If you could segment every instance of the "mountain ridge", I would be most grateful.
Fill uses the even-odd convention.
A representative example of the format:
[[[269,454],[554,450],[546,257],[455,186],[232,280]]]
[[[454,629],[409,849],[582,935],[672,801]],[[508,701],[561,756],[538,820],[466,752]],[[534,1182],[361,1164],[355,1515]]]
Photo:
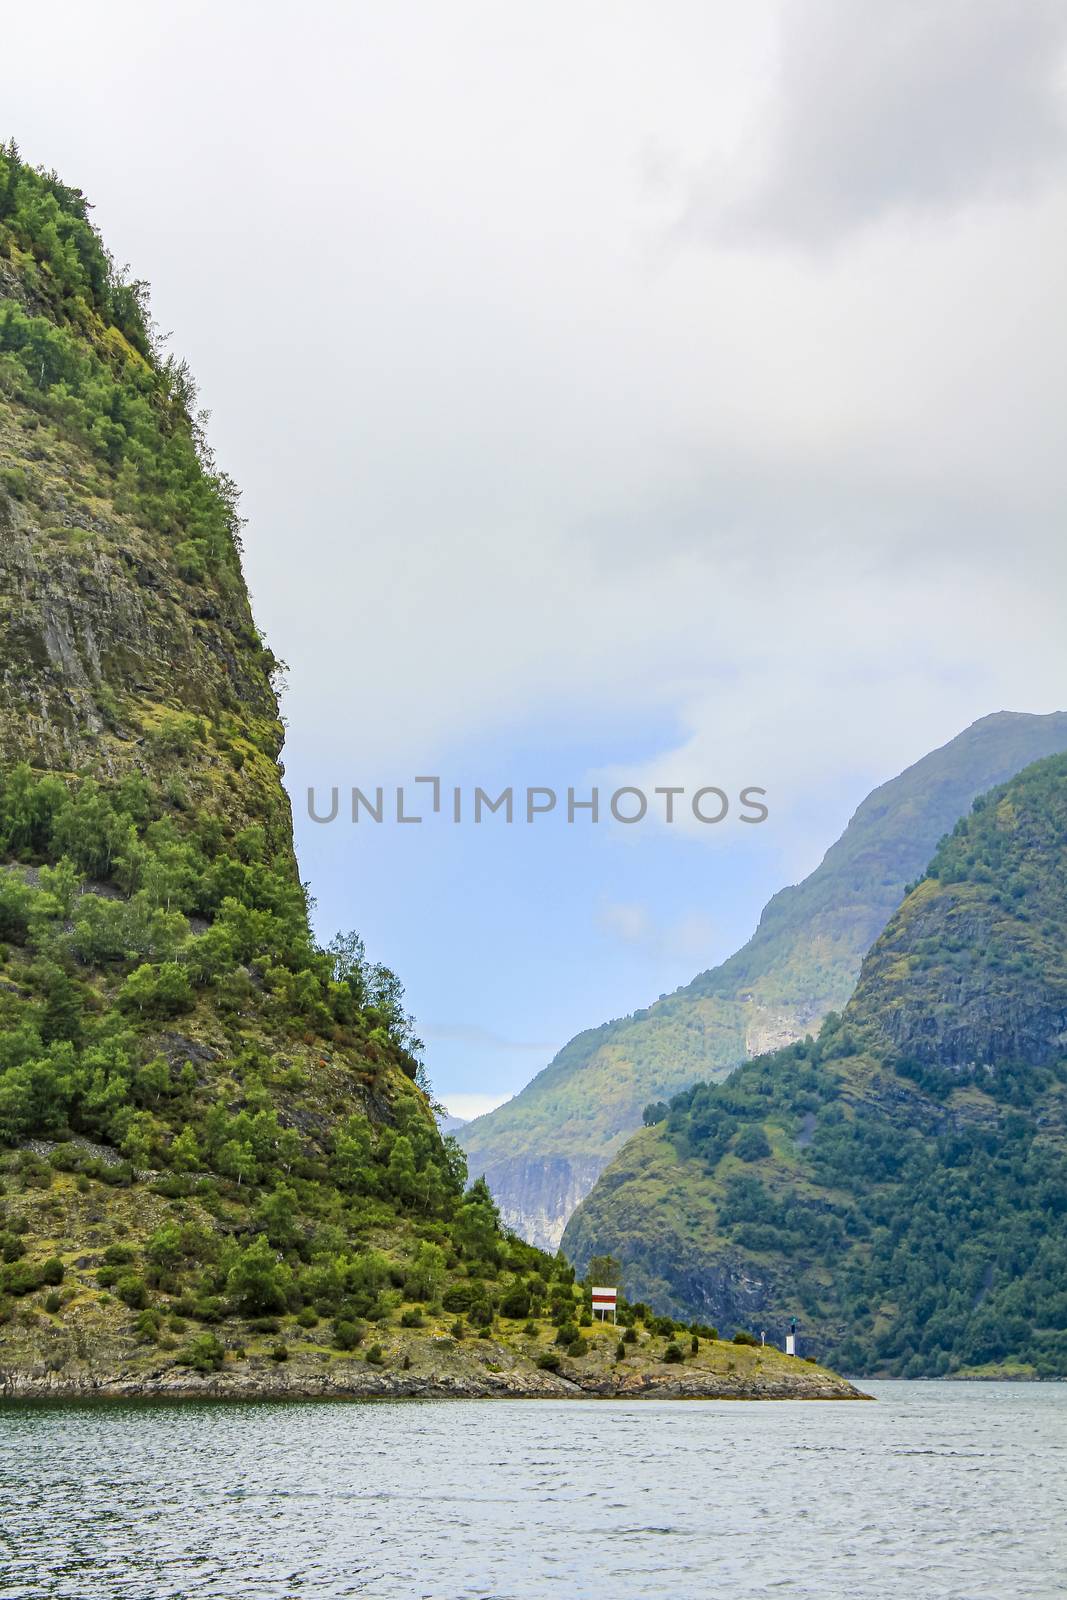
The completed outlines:
[[[744,1058],[805,1036],[830,1011],[846,1003],[858,975],[862,958],[902,898],[908,882],[923,871],[939,840],[967,810],[976,795],[1009,777],[1034,759],[1067,748],[1067,713],[1032,714],[1001,711],[989,714],[870,793],[817,867],[802,883],[780,890],[765,906],[756,931],[741,950],[654,1005],[575,1036],[543,1071],[506,1105],[470,1123],[458,1134],[473,1171],[484,1174],[508,1224],[546,1249],[558,1248],[568,1218],[626,1139],[640,1126],[643,1109],[702,1077],[725,1074]]]
[[[618,1255],[630,1290],[670,1313],[712,1317],[726,1326],[802,1318],[810,1348],[859,1372],[931,1377],[970,1371],[1053,1377],[1067,1371],[1067,1019],[1067,755],[1041,760],[982,798],[945,840],[864,961],[857,989],[843,1012],[826,1019],[818,1037],[746,1063],[720,1085],[697,1085],[674,1099],[664,1119],[625,1146],[568,1225],[564,1244],[580,1268],[593,1252]]]

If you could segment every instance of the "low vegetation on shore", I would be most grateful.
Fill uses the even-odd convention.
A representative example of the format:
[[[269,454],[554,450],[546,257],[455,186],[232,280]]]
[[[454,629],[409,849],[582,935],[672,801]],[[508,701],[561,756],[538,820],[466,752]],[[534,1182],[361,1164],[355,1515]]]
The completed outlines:
[[[622,1299],[617,1325],[593,1319],[588,1285],[576,1283],[572,1267],[494,1229],[483,1234],[478,1253],[464,1255],[438,1223],[424,1222],[401,1230],[387,1213],[370,1219],[360,1248],[327,1261],[320,1252],[302,1267],[300,1247],[290,1234],[287,1256],[275,1217],[257,1234],[243,1233],[246,1206],[237,1181],[208,1177],[176,1187],[165,1178],[139,1179],[81,1142],[72,1142],[10,1153],[0,1161],[4,1300],[0,1304],[0,1391],[12,1395],[139,1393],[568,1394],[707,1393],[849,1397],[849,1387],[813,1364],[789,1359],[747,1333],[728,1343],[712,1328],[680,1323]],[[463,1203],[492,1225],[492,1203],[477,1183]]]

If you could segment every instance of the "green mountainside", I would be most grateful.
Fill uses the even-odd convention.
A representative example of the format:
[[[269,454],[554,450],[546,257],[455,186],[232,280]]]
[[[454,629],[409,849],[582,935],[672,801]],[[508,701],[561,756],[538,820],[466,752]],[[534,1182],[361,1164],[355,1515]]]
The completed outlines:
[[[938,843],[983,791],[1005,780],[1034,760],[1067,749],[1067,713],[1038,716],[1002,712],[984,718],[870,794],[816,870],[803,882],[772,897],[751,940],[728,960],[646,1010],[577,1035],[516,1098],[458,1132],[472,1171],[484,1174],[507,1222],[542,1248],[558,1248],[568,1218],[617,1151],[641,1124],[644,1109],[700,1079],[722,1078],[744,1058],[791,1042],[816,1029],[826,1014],[844,1005],[855,985],[862,959],[902,899],[907,883],[922,872]]]
[[[1067,755],[1042,760],[982,798],[946,840],[866,958],[855,995],[812,1039],[747,1062],[722,1084],[700,1084],[675,1097],[662,1121],[638,1134],[616,1158],[566,1229],[565,1248],[580,1268],[592,1253],[609,1250],[621,1259],[628,1289],[669,1313],[777,1331],[796,1315],[812,1349],[853,1370],[915,1376],[977,1371],[1046,1376],[1067,1374]]]
[[[0,1395],[107,1393],[715,1393],[853,1398],[855,1390],[834,1375],[695,1335],[675,1357],[673,1321],[626,1308],[626,1330],[592,1326],[589,1292],[568,1267],[504,1231],[485,1185],[467,1187],[463,1152],[438,1132],[401,986],[350,934],[317,948],[296,863],[282,769],[275,659],[255,628],[241,571],[236,491],[211,459],[187,369],[162,354],[147,313],[146,287],[114,271],[80,192],[24,164],[11,144],[0,150]]]
[[[311,939],[279,760],[283,733],[272,681],[278,665],[255,629],[242,577],[235,491],[210,458],[186,367],[160,354],[147,313],[146,289],[114,271],[79,192],[25,165],[12,145],[0,155],[0,1179],[0,1370],[59,1374],[174,1366],[220,1370],[240,1352],[329,1362],[352,1349],[381,1364],[400,1329],[445,1315],[485,1329],[509,1291],[526,1317],[574,1275],[500,1232],[489,1196],[477,1185],[466,1197],[463,1153],[437,1134],[399,984],[350,935],[323,952]]]

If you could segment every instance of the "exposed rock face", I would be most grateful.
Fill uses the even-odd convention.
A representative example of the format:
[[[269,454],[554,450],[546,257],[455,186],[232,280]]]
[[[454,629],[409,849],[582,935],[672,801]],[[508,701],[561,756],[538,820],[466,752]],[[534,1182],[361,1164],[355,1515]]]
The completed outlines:
[[[134,524],[94,517],[93,539],[73,548],[52,538],[52,529],[72,525],[69,499],[54,477],[42,472],[38,504],[24,506],[0,492],[0,766],[27,760],[34,768],[64,772],[91,772],[104,779],[158,770],[159,758],[148,743],[171,714],[198,715],[214,721],[236,712],[257,739],[243,782],[229,785],[228,805],[264,821],[267,798],[276,846],[291,836],[288,802],[277,776],[283,731],[244,589],[216,594],[185,584]],[[222,766],[218,756],[206,763],[216,771],[183,771],[193,799],[211,803]],[[0,455],[19,445],[0,420]]]
[[[815,999],[808,1000],[800,999],[791,1007],[775,1007],[758,1004],[754,999],[741,997],[749,1010],[744,1019],[744,1056],[754,1056],[784,1047],[818,1028],[824,1014],[823,1006]]]
[[[606,1163],[606,1158],[561,1156],[543,1159],[522,1156],[497,1162],[483,1171],[475,1166],[475,1175],[485,1175],[498,1204],[503,1223],[539,1247],[553,1253],[559,1249],[566,1221],[593,1187]]]
[[[224,1371],[202,1374],[164,1363],[60,1372],[43,1364],[32,1370],[0,1371],[0,1399],[287,1399],[306,1398],[367,1399],[432,1398],[479,1399],[686,1398],[849,1400],[869,1398],[844,1378],[801,1360],[785,1360],[776,1352],[742,1352],[747,1359],[718,1358],[714,1366],[629,1362],[610,1367],[594,1362],[565,1362],[558,1373],[540,1370],[501,1345],[488,1345],[477,1354],[457,1348],[449,1338],[424,1342],[408,1369],[382,1370],[353,1359],[292,1360],[282,1365],[257,1358],[228,1362]]]
[[[910,916],[895,920],[867,962],[855,998],[854,1013],[858,1020],[873,1020],[898,1053],[917,1062],[971,1068],[1006,1060],[1045,1065],[1062,1058],[1067,1040],[1067,972],[1062,965],[1037,965],[1025,959],[1022,939],[1004,936],[1004,919],[999,906],[980,897],[974,885],[963,883],[936,890],[932,883],[920,887],[909,908]],[[1037,919],[1059,908],[1041,904],[1048,886],[1035,882],[1030,886],[1027,914]],[[962,959],[923,970],[924,951],[958,950]]]

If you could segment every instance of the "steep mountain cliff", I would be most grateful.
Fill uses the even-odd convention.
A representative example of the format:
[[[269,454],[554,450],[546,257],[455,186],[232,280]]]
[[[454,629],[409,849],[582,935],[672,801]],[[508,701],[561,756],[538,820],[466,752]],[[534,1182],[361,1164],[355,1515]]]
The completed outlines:
[[[1036,716],[1003,712],[984,718],[868,796],[818,868],[798,886],[785,889],[768,902],[753,938],[729,960],[644,1011],[580,1034],[513,1100],[458,1133],[473,1172],[484,1174],[508,1224],[545,1249],[557,1249],[568,1219],[610,1160],[641,1123],[643,1109],[701,1078],[722,1078],[744,1058],[794,1041],[815,1030],[828,1012],[845,1004],[854,987],[863,957],[942,838],[981,793],[1043,756],[1067,749],[1067,714]]]
[[[621,1361],[612,1328],[590,1329],[589,1297],[568,1266],[503,1233],[484,1185],[466,1186],[462,1152],[438,1132],[397,978],[368,960],[355,934],[316,947],[294,858],[272,655],[256,631],[241,573],[236,493],[207,450],[187,370],[160,354],[147,317],[145,289],[114,272],[79,192],[24,164],[12,144],[0,150],[0,1396],[107,1392],[489,1393],[675,1392],[852,1396],[844,1381],[775,1356],[741,1370],[728,1348],[707,1340],[682,1373],[664,1354],[664,1329],[636,1331]]]
[[[580,1267],[592,1254],[610,1250],[623,1261],[627,1287],[662,1308],[726,1324],[780,1328],[795,1314],[813,1348],[859,1370],[930,1376],[971,1369],[1050,1375],[1067,1373],[1067,756],[1035,764],[985,797],[947,839],[866,958],[852,1001],[811,1040],[747,1063],[720,1085],[699,1085],[674,1099],[665,1120],[635,1136],[610,1166],[567,1228],[564,1245]]]
[[[378,1257],[357,1292],[351,1244],[374,1221],[397,1232],[397,1250],[418,1253],[413,1220],[448,1231],[462,1207],[462,1163],[435,1133],[395,979],[367,963],[356,940],[322,953],[310,937],[279,760],[283,732],[272,682],[276,662],[256,631],[241,574],[235,490],[215,467],[195,417],[189,373],[155,349],[142,286],[121,279],[90,225],[83,195],[23,164],[11,146],[0,157],[0,1138],[6,1145],[0,1279],[0,1344],[6,1354],[54,1366],[164,1340],[167,1315],[191,1324],[200,1359],[215,1361],[220,1342],[206,1331],[230,1310],[277,1319],[319,1302],[307,1325],[376,1309],[391,1269]],[[33,1309],[39,1288],[51,1282],[50,1310]]]

